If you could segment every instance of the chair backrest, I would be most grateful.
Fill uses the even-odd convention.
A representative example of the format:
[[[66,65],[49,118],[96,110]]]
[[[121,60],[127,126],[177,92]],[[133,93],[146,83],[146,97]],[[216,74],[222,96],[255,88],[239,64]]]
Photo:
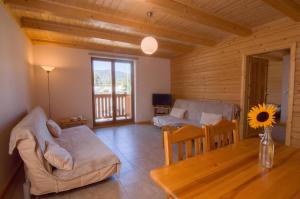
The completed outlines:
[[[214,125],[208,125],[204,127],[205,129],[205,133],[206,141],[205,146],[207,151],[213,150],[227,145],[239,142],[239,126],[237,121],[235,120],[231,121],[225,120],[221,120],[221,121]]]
[[[173,160],[173,145],[177,143],[178,160],[183,160],[184,156],[183,151],[185,148],[185,158],[189,158],[193,156],[194,155],[199,155],[203,149],[203,145],[204,143],[202,141],[205,135],[204,128],[200,128],[195,126],[190,125],[186,125],[172,132],[170,131],[164,131],[164,138],[165,160],[165,165],[169,165],[172,164]],[[193,151],[194,148],[194,153]]]

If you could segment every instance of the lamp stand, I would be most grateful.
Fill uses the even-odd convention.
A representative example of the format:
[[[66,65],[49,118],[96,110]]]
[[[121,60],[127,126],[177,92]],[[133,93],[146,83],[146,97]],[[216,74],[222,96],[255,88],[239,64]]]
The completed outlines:
[[[50,94],[50,76],[49,78],[50,74],[50,71],[47,71],[47,75],[48,85],[48,112],[50,120],[51,118],[51,109]]]

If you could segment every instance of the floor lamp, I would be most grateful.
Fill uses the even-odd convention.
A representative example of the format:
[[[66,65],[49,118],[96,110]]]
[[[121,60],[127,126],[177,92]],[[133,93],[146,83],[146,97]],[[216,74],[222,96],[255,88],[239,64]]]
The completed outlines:
[[[49,118],[51,118],[51,110],[50,95],[50,80],[49,76],[51,71],[55,69],[55,67],[49,66],[40,66],[47,72],[48,88],[48,108]]]

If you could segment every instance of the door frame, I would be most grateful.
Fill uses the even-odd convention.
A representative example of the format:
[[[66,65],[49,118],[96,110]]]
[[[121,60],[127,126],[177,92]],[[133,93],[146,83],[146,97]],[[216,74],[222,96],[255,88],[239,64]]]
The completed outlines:
[[[134,87],[134,61],[132,60],[126,60],[115,58],[109,58],[91,57],[91,75],[92,95],[92,102],[93,122],[93,127],[113,126],[118,125],[122,125],[127,124],[134,123],[135,119],[135,109],[134,105],[135,101],[134,99],[135,94]],[[94,73],[93,62],[94,60],[105,61],[109,61],[113,64],[111,65],[112,83],[112,95],[113,115],[113,119],[114,120],[105,122],[99,123],[95,122],[95,118],[96,112],[95,114],[94,86]],[[115,86],[115,62],[117,62],[130,63],[131,67],[131,111],[132,115],[131,119],[121,120],[116,120],[116,114],[115,109],[116,111]]]
[[[241,116],[240,120],[241,122],[240,129],[241,135],[239,135],[243,138],[245,137],[245,133],[247,121],[247,112],[244,111],[248,109],[246,101],[247,99],[248,86],[246,85],[248,81],[249,75],[249,70],[247,66],[247,58],[248,56],[252,56],[256,54],[266,53],[267,52],[286,49],[290,49],[290,56],[289,77],[289,81],[288,104],[287,118],[286,127],[285,145],[290,145],[291,139],[291,135],[293,115],[294,90],[295,79],[296,51],[297,46],[296,43],[291,43],[293,44],[289,44],[283,45],[279,47],[273,47],[245,52],[242,55],[242,63],[241,94],[241,99],[240,103],[241,111]]]

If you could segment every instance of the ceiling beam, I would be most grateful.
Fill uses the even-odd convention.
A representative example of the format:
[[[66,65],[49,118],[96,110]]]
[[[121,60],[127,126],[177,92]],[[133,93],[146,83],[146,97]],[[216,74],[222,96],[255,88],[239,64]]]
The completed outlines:
[[[141,41],[142,41],[143,37],[134,35],[129,35],[129,34],[105,29],[101,28],[94,28],[82,27],[73,25],[54,22],[35,19],[25,17],[21,17],[21,27],[26,28],[36,29],[57,32],[76,36],[94,38],[105,39],[109,40],[114,41],[124,42],[136,45],[140,45]],[[172,51],[186,52],[191,50],[195,47],[182,44],[170,42],[162,40],[158,40],[159,45],[159,49],[164,49]]]
[[[131,49],[119,47],[115,47],[111,46],[98,44],[85,42],[77,41],[70,41],[55,39],[54,39],[33,38],[32,41],[34,45],[51,45],[67,47],[71,48],[84,49],[98,51],[113,53],[117,53],[130,55],[145,56],[149,56],[142,53],[140,50],[136,49]],[[171,58],[172,58],[176,55],[164,52],[157,52],[150,56],[152,57]]]
[[[262,0],[266,3],[283,14],[295,21],[299,22],[300,20],[300,5],[298,4],[293,0]]]
[[[197,23],[200,24],[216,28],[220,30],[238,35],[243,36],[247,36],[253,33],[252,32],[251,30],[247,28],[242,26],[223,19],[214,15],[210,14],[209,14],[198,9],[192,7],[188,5],[170,0],[147,0],[145,1],[153,4],[157,6],[164,11],[180,17],[186,20],[192,21]]]
[[[39,10],[48,13],[50,13],[56,16],[72,19],[76,19],[86,21],[96,20],[128,27],[132,30],[138,32],[146,34],[151,34],[160,37],[178,41],[179,42],[185,42],[196,45],[213,46],[217,43],[214,40],[200,35],[201,34],[195,34],[185,33],[169,29],[164,26],[164,27],[138,20],[125,17],[120,13],[112,11],[114,10],[107,9],[103,10],[103,12],[96,9],[93,10],[79,7],[71,6],[67,4],[59,4],[52,2],[40,1],[36,0],[32,1],[28,0],[5,0],[5,3],[16,6],[21,7],[26,10],[34,11]]]

